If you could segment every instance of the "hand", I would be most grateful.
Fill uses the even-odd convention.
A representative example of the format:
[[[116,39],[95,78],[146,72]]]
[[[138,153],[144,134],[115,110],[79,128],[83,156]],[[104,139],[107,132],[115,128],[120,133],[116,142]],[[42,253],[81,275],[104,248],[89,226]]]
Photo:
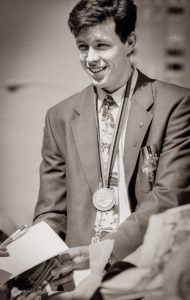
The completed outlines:
[[[15,299],[18,300],[41,300],[41,297],[38,292],[34,292],[36,293],[32,293],[27,296],[23,295],[22,295]]]
[[[17,288],[13,288],[11,291],[11,297],[12,295],[11,299],[20,300],[41,300],[41,290],[35,292],[28,295],[27,295],[23,292],[21,291]]]
[[[95,291],[100,285],[101,284],[102,276],[99,275],[101,274],[93,274],[93,273],[81,281],[74,291],[63,293],[56,293],[55,295],[51,295],[48,299],[55,300],[86,300],[91,298]]]
[[[88,269],[89,267],[89,246],[83,246],[79,247],[69,248],[68,253],[66,260],[64,253],[61,257],[62,265],[61,263],[60,267],[56,268],[51,271],[51,275],[53,276],[53,280],[50,283],[53,285],[60,285],[68,282],[72,280],[73,276],[73,271],[76,270],[81,270]],[[58,276],[59,278],[61,274],[62,278],[58,279]]]
[[[9,253],[7,249],[5,249],[7,248],[0,245],[0,257],[5,257],[9,256]]]
[[[74,270],[84,270],[89,268],[89,246],[80,246],[82,247],[78,247],[70,248],[68,252],[70,256],[72,259]]]

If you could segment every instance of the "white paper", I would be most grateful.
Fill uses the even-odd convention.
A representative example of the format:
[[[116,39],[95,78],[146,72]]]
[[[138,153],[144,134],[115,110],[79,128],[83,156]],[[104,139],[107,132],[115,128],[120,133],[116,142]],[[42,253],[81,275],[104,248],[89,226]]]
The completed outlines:
[[[68,248],[67,246],[62,240],[46,222],[42,221],[41,222],[33,226],[27,230],[25,234],[24,234],[19,238],[7,246],[10,256],[6,257],[0,257],[0,268],[4,270],[13,274],[11,278],[12,278],[37,265],[45,261],[66,251]]]
[[[81,281],[87,277],[91,274],[91,270],[89,269],[85,270],[75,271],[74,272],[73,276],[75,285],[77,287]]]

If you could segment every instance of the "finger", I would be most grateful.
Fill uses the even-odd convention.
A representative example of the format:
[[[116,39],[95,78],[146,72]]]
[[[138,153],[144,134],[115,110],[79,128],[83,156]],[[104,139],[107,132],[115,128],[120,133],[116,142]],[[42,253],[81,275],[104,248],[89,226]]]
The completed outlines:
[[[75,258],[77,256],[88,256],[89,254],[89,246],[83,246],[79,247],[76,247],[70,248],[69,247],[68,252],[71,257],[71,258]]]
[[[39,290],[44,290],[49,283],[49,279],[48,281],[46,280],[45,279],[39,287]]]
[[[12,288],[11,292],[11,296],[14,300],[14,298],[19,299],[17,297],[20,295],[22,295],[22,290],[21,292],[18,288],[14,287],[15,288]]]
[[[13,299],[16,299],[16,300],[26,300],[28,298],[26,296],[22,294],[22,295],[19,296],[15,298],[13,298]],[[11,299],[12,299],[12,298]]]
[[[51,265],[49,269],[46,273],[45,275],[44,273],[44,278],[43,287],[46,286],[47,286],[48,282],[50,282],[53,278],[52,273],[51,275],[52,270],[58,269],[63,267],[62,266],[58,259],[54,258],[51,262]],[[41,284],[40,287],[41,289]]]
[[[60,275],[64,276],[73,271],[74,269],[74,263],[71,261],[67,261],[67,263],[63,263],[63,265],[62,265],[58,268],[53,269],[51,272],[51,276],[55,278],[55,277],[59,277]]]
[[[14,299],[19,300],[28,300],[29,299],[26,295],[22,294]]]
[[[55,286],[62,285],[69,282],[73,280],[73,271],[70,275],[69,273],[68,275],[55,280],[53,280],[51,281],[51,285]]]
[[[26,298],[20,299],[18,300],[41,300],[41,291],[37,291],[37,292],[32,293],[27,296],[23,296]]]
[[[26,297],[25,300],[41,300],[41,296],[40,295],[38,295],[35,293],[30,294],[29,296]],[[24,299],[23,300],[24,300]]]
[[[0,251],[0,257],[7,257],[11,255],[7,252],[4,252]]]
[[[5,257],[10,256],[9,252],[8,251],[5,247],[0,246],[0,257]]]
[[[37,296],[32,300],[41,300],[43,298],[41,296]]]
[[[76,298],[73,298],[73,292],[67,292],[65,293],[57,293],[48,297],[48,299],[55,300],[73,300]]]
[[[66,252],[58,256],[59,261],[62,263],[68,260],[71,260],[72,258],[69,253],[70,252]]]

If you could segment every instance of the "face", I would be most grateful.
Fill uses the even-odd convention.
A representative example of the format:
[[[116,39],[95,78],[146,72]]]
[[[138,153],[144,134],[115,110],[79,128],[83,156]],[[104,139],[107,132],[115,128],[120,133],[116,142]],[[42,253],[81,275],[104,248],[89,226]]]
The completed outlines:
[[[79,51],[79,55],[80,61],[83,67],[89,76],[94,86],[99,87],[110,93],[115,91],[125,84],[129,77],[131,73],[131,65],[130,61],[129,56],[133,49],[135,44],[135,40],[134,36],[124,44],[121,41],[115,31],[115,24],[113,20],[109,19],[103,23],[98,25],[83,29],[80,32],[76,39],[77,44]]]

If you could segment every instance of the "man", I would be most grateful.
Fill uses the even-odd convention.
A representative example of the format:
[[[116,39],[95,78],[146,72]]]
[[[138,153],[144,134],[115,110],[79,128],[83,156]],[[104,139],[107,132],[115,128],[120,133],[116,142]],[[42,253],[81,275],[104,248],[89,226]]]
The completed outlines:
[[[155,214],[170,208],[190,202],[190,93],[188,89],[161,82],[149,78],[133,67],[130,61],[130,56],[135,46],[136,7],[132,0],[82,0],[73,8],[69,18],[69,24],[71,31],[74,35],[79,52],[79,58],[84,69],[90,77],[92,84],[83,90],[51,108],[47,113],[42,152],[43,159],[40,170],[41,179],[39,197],[35,211],[34,222],[47,221],[58,234],[63,237],[69,247],[84,246],[105,238],[114,239],[113,259],[118,260],[123,258],[135,250],[142,242],[150,215]]]

